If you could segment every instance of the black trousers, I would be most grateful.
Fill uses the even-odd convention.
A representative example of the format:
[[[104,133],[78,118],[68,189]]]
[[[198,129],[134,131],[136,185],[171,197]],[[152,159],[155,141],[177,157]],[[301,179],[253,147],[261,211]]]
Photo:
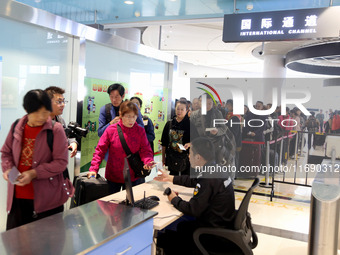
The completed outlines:
[[[195,221],[184,221],[177,224],[177,231],[171,230],[165,230],[165,232],[158,235],[157,240],[157,246],[163,248],[165,254],[168,255],[176,254],[177,255],[181,255],[200,254],[194,242],[193,238],[193,234],[196,229],[201,226]]]
[[[55,214],[61,212],[63,212],[64,208],[64,206],[62,205],[56,208],[37,214],[34,211],[34,200],[28,199],[19,199],[14,197],[13,200],[12,207],[10,213],[8,214],[7,221],[6,230],[9,230],[23,225],[29,223],[33,222],[38,220]]]
[[[194,220],[195,221],[182,221],[177,224],[177,231],[171,230],[165,230],[165,232],[158,235],[157,240],[157,247],[163,248],[165,255],[199,255],[203,254],[198,250],[193,238],[193,234],[198,227],[204,227],[198,221]],[[219,254],[223,253],[232,254],[243,254],[240,250],[236,245],[229,241],[225,239],[214,236],[207,235],[203,235],[200,237],[200,241],[207,250],[211,252],[215,252]]]

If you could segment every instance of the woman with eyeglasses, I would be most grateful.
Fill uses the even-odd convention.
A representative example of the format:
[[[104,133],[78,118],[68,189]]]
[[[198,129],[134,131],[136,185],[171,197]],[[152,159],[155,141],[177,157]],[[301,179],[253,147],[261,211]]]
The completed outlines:
[[[119,121],[113,125],[109,125],[101,137],[96,148],[91,164],[87,178],[96,177],[101,163],[104,158],[107,151],[109,152],[105,172],[105,177],[108,181],[111,193],[119,192],[124,185],[123,169],[124,167],[124,158],[127,156],[121,143],[118,132],[118,126],[120,126],[127,144],[132,154],[133,153],[139,153],[140,157],[144,164],[144,169],[151,170],[155,163],[153,160],[153,153],[149,144],[144,128],[138,125],[136,121],[138,114],[137,105],[130,101],[124,101],[119,108]],[[137,178],[130,166],[130,172],[132,184],[134,186],[145,182],[145,178]]]
[[[5,142],[1,150],[1,164],[3,172],[3,178],[8,182],[7,203],[7,230],[26,224],[63,211],[63,205],[69,197],[73,196],[74,189],[70,181],[63,177],[63,172],[67,166],[68,160],[68,152],[66,135],[61,124],[57,123],[53,125],[50,116],[52,110],[51,101],[46,92],[39,89],[29,91],[24,97],[23,105],[27,115],[18,120],[12,125]],[[48,138],[53,136],[53,140]]]

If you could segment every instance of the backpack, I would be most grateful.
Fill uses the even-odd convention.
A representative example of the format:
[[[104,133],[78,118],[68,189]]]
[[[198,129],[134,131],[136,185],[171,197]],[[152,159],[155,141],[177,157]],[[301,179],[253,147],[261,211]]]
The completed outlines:
[[[318,125],[315,117],[312,117],[308,119],[308,123],[307,127],[308,129],[312,129],[313,130],[318,128]]]
[[[53,141],[54,139],[53,128],[56,121],[52,120],[52,130],[48,129],[47,130],[47,140],[48,146],[50,149],[52,153],[53,151]],[[63,171],[63,175],[64,179],[68,178],[69,180],[69,175],[68,168],[67,168]],[[13,136],[15,128],[20,119],[17,119],[14,123],[12,129],[12,136]]]
[[[110,103],[109,103],[105,105],[105,114],[106,124],[110,123],[112,119],[111,112],[110,113],[112,104]]]

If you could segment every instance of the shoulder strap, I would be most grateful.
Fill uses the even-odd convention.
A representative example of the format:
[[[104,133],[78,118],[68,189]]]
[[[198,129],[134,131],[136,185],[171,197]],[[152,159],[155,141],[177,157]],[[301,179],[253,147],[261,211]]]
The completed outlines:
[[[111,108],[112,104],[110,103],[109,103],[105,105],[105,112],[106,124],[108,124],[112,119],[111,112]]]
[[[118,132],[120,141],[125,152],[128,158],[129,156],[130,158],[131,153],[132,154],[127,144],[125,139],[121,128],[119,124],[118,123],[117,128]]]
[[[15,121],[12,128],[12,136],[13,136],[15,128],[20,119],[19,119],[15,120]]]
[[[53,141],[54,139],[53,128],[56,121],[54,120],[52,120],[52,131],[51,129],[47,129],[47,142],[49,147],[51,151],[52,153],[53,151]]]

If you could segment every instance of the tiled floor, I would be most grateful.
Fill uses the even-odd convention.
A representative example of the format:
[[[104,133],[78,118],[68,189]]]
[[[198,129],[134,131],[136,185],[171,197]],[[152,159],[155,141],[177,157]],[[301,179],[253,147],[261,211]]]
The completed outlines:
[[[258,237],[259,241],[258,245],[253,251],[255,255],[268,255],[303,255],[307,254],[308,250],[308,244],[305,242],[282,238],[276,236],[258,233]]]

